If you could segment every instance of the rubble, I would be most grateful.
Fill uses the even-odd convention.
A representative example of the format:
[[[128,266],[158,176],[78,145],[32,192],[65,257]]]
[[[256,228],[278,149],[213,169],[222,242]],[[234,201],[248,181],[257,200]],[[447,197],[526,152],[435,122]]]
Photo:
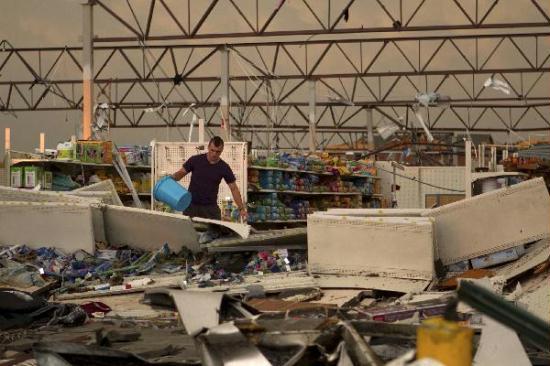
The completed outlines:
[[[432,356],[421,357],[417,352],[420,332],[426,319],[442,319],[472,330],[472,356],[476,364],[486,364],[499,357],[501,364],[513,360],[514,364],[548,364],[550,355],[543,332],[550,329],[550,239],[546,238],[548,230],[538,224],[548,194],[539,190],[540,181],[532,181],[432,210],[336,209],[310,215],[307,228],[248,233],[245,225],[232,223],[232,236],[200,246],[195,223],[187,217],[102,203],[111,189],[97,186],[97,198],[63,196],[33,203],[22,191],[15,194],[27,200],[0,202],[5,211],[0,211],[0,282],[11,289],[0,289],[0,355],[13,364],[31,361],[43,366],[62,360],[63,364],[178,365],[217,365],[226,363],[264,365],[318,364],[323,365],[386,365],[439,364]],[[473,220],[491,208],[493,221],[507,223],[508,238],[473,228]],[[29,217],[59,228],[61,235],[48,229],[14,230]],[[490,304],[479,289],[472,290],[469,283],[481,283],[495,291]],[[461,211],[462,222],[451,228],[447,227],[456,210]],[[514,222],[506,221],[520,210],[530,217]],[[63,214],[73,218],[69,228]],[[456,238],[457,227],[463,227],[460,238]],[[518,199],[533,203],[527,208]]]

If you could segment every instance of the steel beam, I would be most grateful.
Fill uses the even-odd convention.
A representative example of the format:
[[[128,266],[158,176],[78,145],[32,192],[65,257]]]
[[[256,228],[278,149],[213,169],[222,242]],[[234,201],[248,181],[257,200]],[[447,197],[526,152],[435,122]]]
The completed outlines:
[[[91,125],[93,121],[93,110],[94,98],[93,94],[94,90],[93,74],[93,11],[94,1],[87,1],[89,2],[83,5],[83,50],[82,54],[83,76],[82,84],[83,92],[83,103],[82,126],[82,137],[85,141],[91,138]]]

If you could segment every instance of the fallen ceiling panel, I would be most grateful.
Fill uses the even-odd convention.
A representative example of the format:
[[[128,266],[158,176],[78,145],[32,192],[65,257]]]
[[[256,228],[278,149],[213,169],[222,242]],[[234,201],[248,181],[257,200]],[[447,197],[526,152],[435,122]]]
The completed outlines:
[[[31,248],[54,247],[66,253],[71,253],[80,249],[90,253],[94,252],[95,244],[91,209],[89,205],[73,203],[57,203],[5,202],[0,202],[0,245],[25,245]]]
[[[171,298],[180,315],[182,321],[188,334],[194,336],[199,333],[202,329],[214,327],[219,325],[221,307],[224,294],[219,292],[202,292],[188,291],[169,289],[155,289],[151,290],[147,290],[145,294],[145,298],[152,298],[156,296],[163,296]]]
[[[185,247],[193,251],[199,251],[199,247],[197,235],[192,222],[188,217],[181,215],[165,213],[142,209],[109,205],[102,206],[103,216],[103,221],[106,239],[109,244],[119,246],[124,245],[145,250],[154,250],[158,249],[166,242],[172,251],[177,252]]]
[[[319,214],[308,215],[308,257],[311,273],[349,275],[374,276],[426,280],[431,281],[435,274],[434,260],[433,224],[431,218],[411,217],[377,217],[373,218],[336,216]]]
[[[428,211],[422,215],[432,217],[435,221],[435,232],[437,248],[436,252],[443,264],[446,265],[507,249],[520,245],[549,237],[550,233],[550,198],[543,179],[539,178],[530,180],[505,188],[493,191]]]

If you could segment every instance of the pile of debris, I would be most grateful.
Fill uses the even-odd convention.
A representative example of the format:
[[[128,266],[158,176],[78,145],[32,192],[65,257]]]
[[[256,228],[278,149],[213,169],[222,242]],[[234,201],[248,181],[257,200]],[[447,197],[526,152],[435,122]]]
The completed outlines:
[[[303,228],[248,235],[246,227],[227,222],[235,236],[200,247],[195,224],[187,217],[122,207],[95,198],[0,189],[0,288],[0,364],[77,365],[154,365],[310,365],[446,365],[449,358],[479,364],[542,365],[550,362],[550,197],[541,179],[535,179],[431,210],[386,209],[333,209],[308,216],[307,239]],[[20,229],[28,224],[42,231],[30,233]],[[44,221],[63,232],[44,231]]]

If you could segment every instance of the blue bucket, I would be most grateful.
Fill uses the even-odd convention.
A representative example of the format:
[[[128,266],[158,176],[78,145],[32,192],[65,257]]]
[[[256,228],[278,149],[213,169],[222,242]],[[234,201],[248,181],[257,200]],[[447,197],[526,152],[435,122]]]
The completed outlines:
[[[155,185],[153,192],[155,199],[164,203],[171,207],[173,209],[179,211],[184,211],[190,205],[191,201],[191,193],[189,192],[171,177],[167,176],[160,179]]]

